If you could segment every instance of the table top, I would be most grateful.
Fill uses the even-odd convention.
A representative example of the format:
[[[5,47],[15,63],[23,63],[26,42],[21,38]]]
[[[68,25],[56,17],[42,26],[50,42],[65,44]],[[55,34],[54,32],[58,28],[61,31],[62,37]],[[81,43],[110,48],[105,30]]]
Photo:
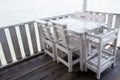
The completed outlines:
[[[58,23],[61,24],[67,25],[67,29],[73,31],[77,32],[78,33],[83,33],[89,30],[91,30],[102,26],[106,24],[101,22],[90,20],[79,19],[73,18],[65,18],[63,19],[53,20],[52,22]]]

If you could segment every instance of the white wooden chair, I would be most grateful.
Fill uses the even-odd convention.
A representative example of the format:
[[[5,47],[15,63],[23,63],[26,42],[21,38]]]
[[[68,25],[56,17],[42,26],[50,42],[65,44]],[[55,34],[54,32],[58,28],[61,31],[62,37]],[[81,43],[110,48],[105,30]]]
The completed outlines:
[[[78,36],[67,30],[67,29],[66,25],[59,24],[55,23],[53,23],[53,28],[55,36],[56,46],[55,44],[56,48],[57,62],[61,62],[62,63],[68,67],[68,71],[71,72],[72,72],[73,68],[73,64],[74,65],[78,63],[80,63],[79,50],[80,52],[79,43]],[[73,59],[73,57],[76,53],[77,54],[77,58],[75,59]],[[67,60],[64,59],[65,56],[67,56]],[[61,52],[63,55],[62,57],[60,54]],[[77,53],[78,50],[78,55]]]
[[[88,68],[95,72],[96,74],[97,72],[97,79],[100,79],[100,75],[104,70],[113,65],[114,67],[116,55],[116,43],[118,35],[116,34],[118,34],[118,30],[116,29],[109,28],[105,27],[102,27],[91,31],[88,31],[86,34],[86,48],[85,52],[86,50],[85,63],[85,67],[86,71],[87,69]],[[114,46],[113,50],[109,51],[108,49],[105,49],[105,45],[110,42],[114,42]],[[91,47],[94,46],[94,48]]]
[[[43,38],[43,42],[44,46],[43,44],[44,50],[44,52],[53,58],[53,61],[57,61],[56,60],[55,45],[53,37],[52,28],[51,26],[50,26],[46,23],[47,24],[41,25],[42,36]]]

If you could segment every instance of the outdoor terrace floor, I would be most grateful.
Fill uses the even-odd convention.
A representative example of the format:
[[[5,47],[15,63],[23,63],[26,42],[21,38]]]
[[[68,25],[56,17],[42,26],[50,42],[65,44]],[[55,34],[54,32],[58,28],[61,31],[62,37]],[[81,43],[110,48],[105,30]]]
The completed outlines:
[[[65,66],[61,63],[57,64],[57,63],[52,61],[52,59],[48,56],[44,54],[40,54],[39,56],[36,56],[32,58],[21,62],[11,66],[5,68],[0,70],[0,80],[96,80],[96,74],[93,72],[89,70],[87,71],[89,72],[83,72],[79,71],[79,64],[75,65],[74,67],[74,71],[71,73],[69,73],[67,67]],[[120,49],[118,49],[117,52],[116,66],[113,68],[109,68],[103,72],[101,76],[101,80],[120,80]]]

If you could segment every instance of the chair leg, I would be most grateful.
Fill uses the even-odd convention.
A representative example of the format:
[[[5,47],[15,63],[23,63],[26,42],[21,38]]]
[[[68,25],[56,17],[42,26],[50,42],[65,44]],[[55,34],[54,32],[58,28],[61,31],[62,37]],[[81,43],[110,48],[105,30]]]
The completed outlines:
[[[45,57],[47,55],[45,51],[46,49],[46,45],[45,42],[43,46]]]
[[[115,67],[115,63],[114,62],[111,66],[111,68],[114,68]]]
[[[56,52],[55,45],[52,46],[53,57],[53,61],[54,61],[58,60],[56,58]]]
[[[117,39],[115,39],[114,42],[114,50],[113,48],[114,52],[113,51],[114,55],[114,63],[112,64],[112,68],[116,66],[115,65],[116,55],[117,46],[116,48],[117,43]]]
[[[58,50],[59,49],[55,48],[56,55],[57,63],[61,63],[60,62],[58,59],[59,55],[58,54]]]
[[[73,70],[73,66],[72,68],[73,63],[72,58],[72,52],[69,52],[68,57],[68,66],[69,72],[72,72]]]
[[[97,79],[100,80],[100,73],[98,71],[97,75]]]
[[[90,51],[91,48],[89,47],[91,47],[89,43],[88,44],[86,40],[85,47],[85,71],[86,73],[88,71],[87,66],[87,57],[89,56],[87,56]]]

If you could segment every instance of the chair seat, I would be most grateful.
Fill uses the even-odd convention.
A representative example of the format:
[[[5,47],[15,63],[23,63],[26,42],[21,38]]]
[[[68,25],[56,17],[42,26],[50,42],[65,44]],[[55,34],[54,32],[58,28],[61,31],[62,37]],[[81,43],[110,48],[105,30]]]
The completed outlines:
[[[74,40],[70,40],[68,46],[70,50],[75,50],[79,48],[80,44],[79,45],[80,41],[78,40],[72,39]],[[66,48],[66,47],[65,43],[61,41],[60,44],[62,46]]]

